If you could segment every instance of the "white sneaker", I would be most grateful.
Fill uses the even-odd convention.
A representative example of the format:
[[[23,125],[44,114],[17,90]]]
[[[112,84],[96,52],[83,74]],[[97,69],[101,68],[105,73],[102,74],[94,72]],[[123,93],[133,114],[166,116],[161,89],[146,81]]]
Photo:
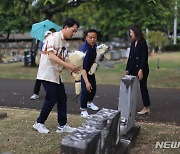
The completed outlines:
[[[86,118],[89,116],[88,112],[86,110],[82,110],[84,111],[81,111],[81,117]]]
[[[45,126],[44,124],[39,123],[35,122],[35,125],[34,123],[33,128],[37,130],[39,133],[43,133],[47,134],[49,131]]]
[[[29,98],[33,100],[40,98],[39,95],[35,94],[34,94]]]
[[[92,103],[87,103],[87,107],[95,111],[99,109],[96,105],[93,104],[95,103],[90,102]]]
[[[58,126],[57,130],[56,131],[57,133],[61,133],[66,132],[70,133],[76,130],[76,128],[71,127],[67,124],[63,126]]]

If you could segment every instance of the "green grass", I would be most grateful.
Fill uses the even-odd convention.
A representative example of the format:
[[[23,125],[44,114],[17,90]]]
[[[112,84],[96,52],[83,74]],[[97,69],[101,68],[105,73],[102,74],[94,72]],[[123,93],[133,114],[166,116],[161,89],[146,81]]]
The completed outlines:
[[[169,53],[157,54],[152,57],[150,57],[149,61],[150,69],[150,73],[148,83],[150,87],[167,88],[180,88],[180,52],[175,53],[175,52],[173,53]],[[159,58],[159,70],[157,67],[157,62]]]
[[[24,79],[35,79],[37,71],[37,67],[24,67],[24,65],[21,61],[21,63],[17,63],[5,64],[0,64],[0,77],[3,78],[9,78]]]
[[[148,85],[149,87],[164,88],[180,88],[180,52],[175,52],[173,53],[168,53],[156,54],[152,56],[149,57],[149,63],[150,71],[148,81]],[[119,85],[120,79],[124,76],[124,72],[127,60],[123,60],[118,63],[115,64],[114,68],[100,68],[98,72],[96,74],[97,78],[97,82],[101,84],[112,84]],[[159,70],[157,67],[157,62],[159,58]]]
[[[22,154],[29,153],[37,154],[41,153],[46,154],[51,153],[55,154],[60,152],[60,144],[62,139],[67,133],[59,134],[55,133],[56,128],[57,126],[56,113],[52,112],[48,118],[46,125],[50,130],[51,133],[44,135],[38,133],[31,128],[38,115],[40,111],[32,110],[12,109],[4,108],[0,108],[0,112],[7,112],[8,117],[0,120],[0,153],[7,151],[14,153]],[[178,149],[155,149],[154,146],[157,141],[179,141],[179,137],[180,131],[179,127],[172,124],[148,123],[140,122],[141,130],[138,136],[135,144],[130,151],[133,154],[145,154],[143,153],[152,154],[178,154]],[[165,88],[176,88],[180,89],[180,52],[170,53],[156,54],[153,56],[149,57],[150,75],[149,74],[148,87]],[[36,78],[37,71],[38,67],[24,67],[24,63],[15,63],[13,64],[0,64],[0,78],[34,79]],[[126,60],[115,61],[113,68],[108,68],[102,67],[96,72],[97,84],[108,84],[119,85],[120,79],[124,76],[124,72],[126,64]],[[78,115],[68,115],[68,121],[71,126],[77,127],[81,125],[84,120]],[[65,82],[74,82],[68,71],[64,70],[62,74]],[[159,70],[157,67],[157,61],[159,57]]]
[[[149,57],[149,62],[150,72],[148,82],[148,86],[150,87],[163,88],[176,88],[180,89],[180,52],[175,52],[171,53],[166,53],[156,54],[152,56]],[[114,62],[114,67],[110,68],[106,67],[100,67],[98,71],[96,73],[97,84],[106,84],[119,85],[120,81],[120,79],[124,76],[125,68],[127,60],[124,59],[119,61]],[[38,67],[24,67],[24,63],[16,63],[12,64],[0,64],[0,77],[3,78],[8,78],[27,79],[33,79],[33,81],[36,77]],[[74,82],[73,78],[71,77],[69,72],[65,68],[62,74],[63,77],[65,82]],[[159,70],[157,67],[157,62],[159,58]]]
[[[39,114],[39,111],[26,109],[21,109],[15,108],[17,109],[7,108],[0,108],[0,112],[7,112],[8,117],[0,119],[0,153],[6,152],[10,152],[18,154],[59,154],[60,150],[61,140],[68,134],[66,133],[58,134],[55,132],[57,127],[57,115],[55,112],[51,112],[47,121],[46,122],[46,126],[51,132],[47,134],[40,134],[36,131],[31,128],[33,124]],[[140,122],[135,123],[141,126],[140,132],[136,140],[135,145],[133,145],[130,151],[131,154],[178,154],[178,149],[155,149],[155,145],[157,141],[179,141],[179,137],[180,131],[179,127],[171,124],[154,123]],[[68,115],[68,121],[71,126],[76,127],[81,126],[84,121],[79,115]]]
[[[55,132],[57,128],[57,119],[56,121],[57,115],[55,112],[51,112],[51,113],[46,122],[46,126],[50,131],[50,133],[46,134],[40,134],[36,131],[32,129],[32,126],[36,120],[39,114],[39,111],[34,110],[12,109],[4,108],[0,108],[0,112],[5,112],[9,115],[8,116],[7,118],[0,119],[0,153],[5,152],[12,152],[18,154],[37,154],[41,153],[44,154],[48,154],[50,153],[55,154],[60,153],[60,143],[63,138],[68,134],[66,133],[58,134]],[[81,126],[84,120],[80,116],[74,115],[68,115],[68,121],[71,126],[76,127]]]
[[[140,133],[137,137],[136,139],[135,146],[132,147],[130,151],[133,154],[179,154],[179,148],[173,149],[174,148],[166,149],[159,149],[161,148],[156,149],[155,146],[156,142],[160,142],[165,141],[163,142],[169,141],[176,142],[174,141],[179,141],[179,138],[180,128],[171,124],[155,123],[149,123],[139,122],[138,124],[141,126]]]

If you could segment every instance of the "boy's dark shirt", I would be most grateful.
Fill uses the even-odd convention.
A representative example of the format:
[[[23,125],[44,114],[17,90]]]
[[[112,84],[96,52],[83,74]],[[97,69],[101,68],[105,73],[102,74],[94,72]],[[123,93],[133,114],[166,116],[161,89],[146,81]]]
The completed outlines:
[[[96,50],[96,45],[97,47],[96,43],[93,48],[86,42],[88,41],[86,41],[81,45],[80,50],[80,51],[84,51],[82,52],[86,53],[83,63],[83,69],[87,70],[86,71],[86,72],[90,72],[88,71],[92,68],[91,67],[95,61],[96,57],[96,53],[97,55]]]

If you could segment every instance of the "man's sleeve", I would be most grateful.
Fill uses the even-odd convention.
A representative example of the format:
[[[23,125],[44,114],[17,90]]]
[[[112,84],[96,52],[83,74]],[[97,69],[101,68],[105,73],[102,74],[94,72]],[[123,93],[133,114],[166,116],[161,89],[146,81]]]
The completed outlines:
[[[50,35],[47,39],[46,43],[47,51],[47,52],[52,51],[56,54],[57,50],[56,50],[58,47],[57,41],[58,43],[58,41],[54,39],[57,38],[53,35]]]

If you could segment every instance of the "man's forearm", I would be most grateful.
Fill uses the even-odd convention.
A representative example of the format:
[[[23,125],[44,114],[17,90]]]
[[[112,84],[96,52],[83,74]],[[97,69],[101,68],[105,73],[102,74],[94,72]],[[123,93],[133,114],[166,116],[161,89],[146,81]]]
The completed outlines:
[[[89,82],[89,81],[87,77],[87,73],[86,70],[83,69],[82,72],[82,76],[86,84],[87,83]]]
[[[65,62],[55,55],[54,52],[50,51],[49,54],[49,59],[55,63],[68,69],[70,69],[70,68],[69,64]]]

